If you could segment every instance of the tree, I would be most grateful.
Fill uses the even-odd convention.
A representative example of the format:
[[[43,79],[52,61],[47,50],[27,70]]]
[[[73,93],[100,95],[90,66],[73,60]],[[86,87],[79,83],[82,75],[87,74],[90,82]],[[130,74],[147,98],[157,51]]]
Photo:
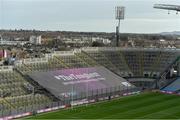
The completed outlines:
[[[92,44],[92,47],[99,47],[106,46],[104,44],[96,41],[95,40]]]

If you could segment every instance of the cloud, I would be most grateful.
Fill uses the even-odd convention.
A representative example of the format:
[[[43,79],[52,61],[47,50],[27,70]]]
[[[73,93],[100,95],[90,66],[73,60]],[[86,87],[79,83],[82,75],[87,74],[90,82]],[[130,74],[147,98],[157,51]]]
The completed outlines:
[[[126,6],[125,20],[122,21],[121,30],[123,32],[151,32],[176,31],[180,30],[179,25],[180,27],[180,21],[179,23],[180,16],[175,14],[175,12],[170,12],[173,13],[169,15],[166,10],[159,10],[153,8],[153,4],[157,3],[180,4],[180,1],[174,0],[0,0],[2,4],[0,6],[0,26],[3,28],[36,29],[45,30],[49,29],[50,30],[63,30],[92,31],[96,31],[100,32],[101,31],[114,32],[115,30],[116,22],[114,16],[114,7],[118,5]]]

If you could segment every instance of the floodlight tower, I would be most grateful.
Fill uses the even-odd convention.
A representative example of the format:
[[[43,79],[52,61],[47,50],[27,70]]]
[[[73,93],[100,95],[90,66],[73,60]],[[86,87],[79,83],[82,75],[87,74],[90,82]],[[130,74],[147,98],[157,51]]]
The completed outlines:
[[[161,4],[154,4],[154,6],[153,7],[157,9],[164,9],[170,11],[168,10],[173,10],[178,12],[176,13],[177,15],[180,10],[180,5],[175,5]],[[169,12],[168,13],[169,15]]]
[[[118,19],[118,25],[116,27],[116,46],[118,47],[119,46],[120,36],[120,21],[124,19],[125,7],[121,6],[116,6],[115,9],[115,17],[117,21]]]

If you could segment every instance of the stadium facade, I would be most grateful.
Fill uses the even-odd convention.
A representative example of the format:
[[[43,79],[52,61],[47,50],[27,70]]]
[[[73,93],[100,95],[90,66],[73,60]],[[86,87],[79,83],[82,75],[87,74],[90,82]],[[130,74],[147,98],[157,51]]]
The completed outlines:
[[[25,59],[16,61],[14,66],[4,66],[0,67],[0,92],[1,96],[0,113],[0,117],[9,116],[9,118],[17,117],[17,115],[22,116],[28,115],[34,113],[38,113],[50,110],[57,109],[71,105],[79,104],[98,101],[104,99],[110,99],[114,97],[118,97],[124,95],[137,93],[144,89],[159,89],[165,92],[170,90],[174,93],[178,93],[180,89],[178,79],[177,79],[180,75],[180,63],[179,59],[180,53],[180,49],[156,48],[129,48],[103,47],[99,48],[94,47],[92,48],[87,48],[75,49],[72,51],[57,51],[49,54],[45,54],[43,58],[37,58]],[[171,89],[172,87],[177,89]]]

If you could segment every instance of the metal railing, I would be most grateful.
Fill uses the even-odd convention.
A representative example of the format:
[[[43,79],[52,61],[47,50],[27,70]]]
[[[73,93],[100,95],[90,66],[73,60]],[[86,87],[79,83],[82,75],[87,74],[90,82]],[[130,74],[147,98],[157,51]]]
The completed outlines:
[[[41,104],[35,104],[24,106],[22,108],[22,106],[15,108],[6,109],[0,108],[0,118],[2,118],[4,117],[18,115],[29,112],[32,114],[35,114],[39,112],[37,111],[46,111],[46,109],[53,109],[54,107],[61,108],[60,106],[71,106],[75,104],[78,105],[78,104],[82,104],[82,100],[85,100],[87,104],[88,103],[91,101],[97,102],[103,100],[109,99],[117,97],[122,97],[120,96],[135,94],[140,92],[142,90],[139,88],[137,88],[133,86],[131,86],[123,88],[120,86],[115,86],[117,87],[112,87],[108,88],[100,89],[84,92],[82,92],[72,96],[73,95],[67,96],[63,96],[62,95],[61,100],[53,102],[53,101]]]

